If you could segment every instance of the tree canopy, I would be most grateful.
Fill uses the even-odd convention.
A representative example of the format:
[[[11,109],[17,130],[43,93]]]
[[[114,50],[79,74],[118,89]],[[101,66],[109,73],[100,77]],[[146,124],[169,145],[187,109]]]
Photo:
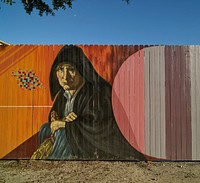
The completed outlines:
[[[60,9],[64,9],[65,10],[68,6],[68,8],[72,8],[73,1],[76,1],[74,0],[53,0],[48,2],[48,3],[43,0],[21,0],[22,5],[23,5],[26,12],[26,13],[30,15],[33,11],[35,9],[39,11],[39,15],[42,16],[43,14],[50,15],[55,15],[55,11]],[[12,4],[16,2],[15,0],[0,0],[1,3],[4,3],[8,5],[14,5]],[[129,3],[130,0],[121,0],[124,1],[127,3]]]

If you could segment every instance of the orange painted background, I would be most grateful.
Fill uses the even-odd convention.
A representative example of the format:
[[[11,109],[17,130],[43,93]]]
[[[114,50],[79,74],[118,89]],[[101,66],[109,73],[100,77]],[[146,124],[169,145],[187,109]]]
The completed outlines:
[[[51,65],[55,57],[62,46],[36,46],[21,45],[17,46],[8,46],[1,49],[0,56],[0,81],[1,85],[0,106],[1,106],[0,111],[1,130],[0,137],[0,157],[3,157],[18,146],[36,133],[37,133],[42,123],[46,122],[48,117],[48,113],[50,108],[44,106],[51,106],[52,103],[49,96],[48,79]],[[28,70],[32,69],[40,79],[41,83],[43,84],[44,88],[39,88],[32,90],[27,90],[20,88],[17,84],[16,78],[12,76],[12,72],[17,72],[19,69],[28,71]]]
[[[167,160],[200,160],[200,127],[199,123],[200,119],[200,96],[199,94],[200,86],[198,82],[200,77],[199,70],[200,46],[149,46],[127,45],[76,45],[82,48],[83,52],[88,58],[97,72],[112,85],[112,106],[116,121],[122,133],[129,143],[144,154],[148,159]],[[48,122],[48,115],[53,103],[51,100],[49,88],[49,76],[51,67],[54,60],[58,53],[64,45],[12,45],[8,46],[0,46],[0,154],[0,159],[29,159],[38,146],[38,132],[42,124]],[[19,73],[19,69],[25,73],[32,71],[40,81],[40,85],[33,89],[27,89],[19,85],[16,75],[13,73]]]
[[[0,141],[0,158],[4,157],[36,134],[43,123],[47,122],[49,113],[52,103],[49,90],[49,75],[52,64],[56,56],[63,45],[12,45],[8,46],[0,46],[0,81],[1,85],[0,90],[0,122],[1,126]],[[92,63],[98,73],[111,84],[113,83],[114,77],[122,64],[128,57],[140,49],[140,46],[111,46],[105,45],[101,46],[93,45],[79,45]],[[16,78],[11,74],[14,72],[18,72],[19,69],[26,71],[32,70],[40,80],[43,87],[32,90],[27,90],[18,86]],[[20,157],[24,159],[28,157]]]

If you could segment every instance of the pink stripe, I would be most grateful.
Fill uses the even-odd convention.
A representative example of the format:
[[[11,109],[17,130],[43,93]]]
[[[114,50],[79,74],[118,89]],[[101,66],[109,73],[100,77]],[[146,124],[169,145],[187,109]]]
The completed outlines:
[[[124,136],[127,140],[134,148],[143,153],[145,152],[144,141],[144,53],[142,49],[141,51],[137,52],[129,57],[123,64],[120,68],[116,76],[113,84],[112,99],[113,109],[116,120],[120,129]]]

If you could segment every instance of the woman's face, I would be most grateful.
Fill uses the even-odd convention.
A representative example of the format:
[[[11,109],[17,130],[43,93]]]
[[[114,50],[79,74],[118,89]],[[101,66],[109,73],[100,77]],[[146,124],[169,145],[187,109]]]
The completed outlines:
[[[62,65],[58,65],[56,73],[56,75],[58,79],[59,83],[63,88],[65,90],[77,90],[79,88],[83,81],[83,79],[82,77],[76,69],[75,67],[69,64],[60,64]]]

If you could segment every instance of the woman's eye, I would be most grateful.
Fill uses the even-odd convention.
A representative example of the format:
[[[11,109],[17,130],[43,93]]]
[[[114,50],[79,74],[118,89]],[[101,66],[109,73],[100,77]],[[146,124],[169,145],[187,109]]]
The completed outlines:
[[[61,70],[60,69],[59,74],[63,74],[63,71]]]
[[[74,70],[70,70],[69,72],[72,76],[75,72]]]

